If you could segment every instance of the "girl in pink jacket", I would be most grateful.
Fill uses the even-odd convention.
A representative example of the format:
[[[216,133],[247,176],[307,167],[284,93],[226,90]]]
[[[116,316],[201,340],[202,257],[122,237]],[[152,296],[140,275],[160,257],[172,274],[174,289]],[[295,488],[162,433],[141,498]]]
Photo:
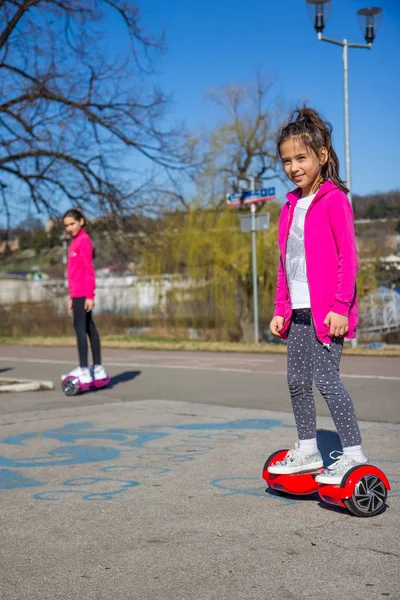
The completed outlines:
[[[353,467],[367,462],[362,450],[360,433],[352,400],[340,377],[339,369],[344,337],[355,338],[358,318],[356,282],[358,263],[352,208],[346,194],[348,190],[339,176],[339,162],[332,145],[332,127],[310,108],[303,108],[293,112],[279,134],[277,147],[287,177],[298,186],[288,196],[281,213],[278,236],[280,255],[274,316],[270,324],[272,335],[288,340],[288,357],[287,376],[299,441],[283,460],[268,468],[271,473],[298,473],[316,470],[324,466],[317,444],[315,403],[312,390],[313,380],[327,403],[342,443],[343,451],[338,459],[316,478],[317,482],[339,484],[345,473]]]
[[[67,271],[69,294],[69,310],[73,312],[74,328],[76,333],[79,358],[79,367],[62,376],[62,380],[69,376],[78,377],[82,384],[90,383],[94,379],[104,379],[108,376],[101,363],[101,353],[100,338],[92,317],[92,311],[94,307],[95,287],[95,273],[93,263],[93,247],[91,239],[85,229],[85,220],[83,215],[79,210],[71,209],[66,212],[63,218],[64,229],[71,236],[72,240],[68,249],[68,256]],[[89,337],[93,358],[93,367],[90,371],[88,364],[88,349],[87,336]]]

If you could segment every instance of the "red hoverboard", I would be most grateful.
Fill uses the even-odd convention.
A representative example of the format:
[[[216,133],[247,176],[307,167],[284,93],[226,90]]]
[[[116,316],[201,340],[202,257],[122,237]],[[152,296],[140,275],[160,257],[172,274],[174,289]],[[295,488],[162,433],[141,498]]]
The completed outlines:
[[[360,517],[372,517],[382,512],[386,506],[387,493],[390,488],[389,481],[383,472],[376,467],[369,465],[361,465],[353,468],[344,475],[340,484],[320,484],[314,480],[316,475],[322,472],[323,468],[308,473],[290,474],[273,474],[268,472],[268,467],[273,464],[284,459],[289,450],[283,449],[275,452],[266,460],[263,470],[263,478],[271,489],[279,493],[297,495],[310,495],[318,492],[322,501],[327,503],[345,508],[354,515]]]

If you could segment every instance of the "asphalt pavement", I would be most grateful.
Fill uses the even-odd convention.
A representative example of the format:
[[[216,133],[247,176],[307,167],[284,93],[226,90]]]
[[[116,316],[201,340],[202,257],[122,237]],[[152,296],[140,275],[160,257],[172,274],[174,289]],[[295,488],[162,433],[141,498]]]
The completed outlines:
[[[392,487],[385,512],[374,518],[355,518],[346,511],[322,504],[316,496],[297,498],[269,493],[261,476],[264,460],[274,450],[291,446],[297,437],[286,386],[285,356],[104,350],[104,362],[112,377],[111,386],[104,390],[67,399],[59,387],[60,374],[75,366],[76,351],[66,348],[35,348],[0,346],[0,373],[4,376],[54,380],[55,391],[0,394],[0,509],[1,527],[0,566],[0,597],[9,600],[95,600],[195,600],[333,599],[400,599],[398,541],[400,480],[399,439],[399,362],[398,358],[343,357],[343,378],[353,396],[363,437],[363,444],[369,459],[387,474]],[[318,438],[326,462],[330,452],[341,446],[322,400],[317,398]]]

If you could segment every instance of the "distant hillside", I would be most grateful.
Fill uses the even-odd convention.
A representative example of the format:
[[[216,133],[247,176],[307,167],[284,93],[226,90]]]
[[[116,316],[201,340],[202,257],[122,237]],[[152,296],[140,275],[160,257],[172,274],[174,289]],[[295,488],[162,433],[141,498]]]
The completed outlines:
[[[400,190],[393,190],[393,191],[362,196],[357,195],[353,195],[353,206],[356,219],[372,219],[387,218],[400,219]]]

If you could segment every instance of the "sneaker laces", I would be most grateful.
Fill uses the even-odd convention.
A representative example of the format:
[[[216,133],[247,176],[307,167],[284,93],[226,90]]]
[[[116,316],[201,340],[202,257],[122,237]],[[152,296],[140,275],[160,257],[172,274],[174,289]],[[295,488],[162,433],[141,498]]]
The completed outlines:
[[[288,452],[284,460],[290,460],[292,461],[299,457],[298,456],[303,454],[303,455],[307,454],[302,450],[300,449],[298,443],[295,443],[295,448],[288,451]]]
[[[330,465],[326,468],[329,470],[334,470],[338,467],[341,462],[345,462],[347,458],[351,460],[351,458],[345,455],[342,451],[335,450],[331,452],[330,452],[329,456],[335,461]]]

